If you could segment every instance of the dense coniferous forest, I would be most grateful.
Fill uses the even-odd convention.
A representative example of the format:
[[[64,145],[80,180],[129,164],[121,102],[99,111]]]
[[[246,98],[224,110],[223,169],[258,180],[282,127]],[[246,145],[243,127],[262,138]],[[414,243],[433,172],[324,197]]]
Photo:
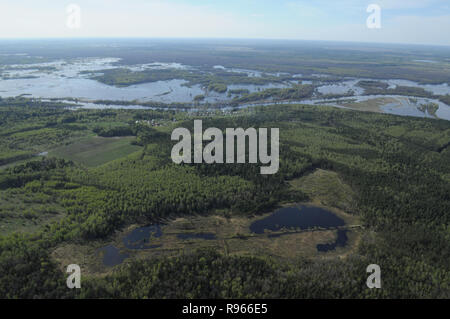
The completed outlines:
[[[318,106],[296,105],[281,105],[251,108],[239,111],[210,113],[154,110],[67,110],[60,104],[20,98],[1,100],[0,111],[1,135],[0,172],[0,223],[9,226],[2,229],[0,240],[0,297],[5,298],[377,298],[450,298],[450,125],[448,121],[359,112]],[[356,250],[342,258],[313,259],[306,256],[295,260],[231,255],[212,250],[204,250],[175,256],[131,261],[116,267],[104,276],[89,274],[83,276],[82,289],[68,290],[64,269],[51,254],[61,244],[85,244],[110,238],[116,232],[132,224],[150,224],[183,216],[208,215],[219,209],[232,215],[255,216],[272,210],[283,202],[309,201],[307,193],[289,188],[289,182],[318,169],[333,171],[357,194],[355,202],[348,212],[361,218],[364,229],[361,241]],[[265,176],[259,174],[259,165],[247,164],[219,165],[193,164],[175,165],[169,155],[174,144],[169,137],[175,127],[193,128],[193,119],[202,119],[204,127],[280,128],[280,171],[277,175]],[[63,150],[87,139],[102,141],[118,140],[130,137],[134,149],[127,154],[105,159],[101,165],[85,165],[66,156]],[[382,269],[383,289],[369,290],[365,284],[368,264],[379,264]]]

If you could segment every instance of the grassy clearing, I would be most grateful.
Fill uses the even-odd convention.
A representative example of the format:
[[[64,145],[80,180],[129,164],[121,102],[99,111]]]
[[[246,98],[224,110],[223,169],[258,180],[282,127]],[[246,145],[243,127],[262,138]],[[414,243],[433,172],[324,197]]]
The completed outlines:
[[[130,144],[136,138],[132,137],[117,137],[107,138],[95,136],[83,139],[79,141],[69,145],[55,149],[49,152],[50,156],[60,157],[77,162],[89,167],[95,167],[119,158],[124,157],[141,149],[141,147]]]
[[[95,245],[84,245],[68,244],[64,244],[56,248],[52,253],[52,257],[59,262],[61,271],[66,272],[67,265],[75,264],[79,265],[85,275],[96,274],[101,274],[105,275],[111,272],[111,269],[108,269],[102,265],[100,256]]]
[[[110,242],[96,242],[89,245],[64,245],[59,247],[54,251],[53,256],[62,266],[68,263],[78,263],[86,268],[87,273],[102,275],[110,272],[111,268],[103,265],[101,254],[97,253],[98,249],[107,245],[112,245],[120,249],[121,253],[127,253],[131,257],[124,262],[134,259],[150,259],[162,256],[175,256],[209,248],[215,249],[227,255],[254,256],[270,256],[274,258],[295,261],[298,257],[323,258],[344,257],[355,250],[360,239],[361,230],[357,228],[350,228],[347,234],[349,240],[347,245],[325,253],[317,251],[316,245],[321,244],[332,243],[336,240],[337,230],[325,230],[283,231],[259,235],[251,233],[249,229],[250,224],[257,220],[266,217],[267,215],[250,218],[236,216],[229,218],[217,215],[207,216],[199,216],[175,219],[162,226],[163,235],[158,238],[152,237],[149,242],[153,245],[163,245],[157,248],[142,250],[128,250],[123,243],[123,238],[139,225],[133,225],[116,234]],[[179,239],[176,235],[188,233],[194,234],[203,233],[213,233],[217,237],[213,240],[195,239],[185,240]],[[357,217],[350,215],[338,210],[332,210],[350,226],[357,224]],[[284,234],[277,237],[268,236],[275,234]]]
[[[49,214],[38,216],[34,216],[26,211],[22,213],[14,212],[5,216],[0,216],[0,235],[4,236],[9,235],[13,233],[34,233],[42,230],[45,225],[55,222],[63,218],[64,214],[55,214],[53,215]]]
[[[354,212],[356,193],[346,184],[342,181],[337,173],[330,171],[318,169],[312,173],[297,179],[291,181],[290,183],[292,188],[299,190],[307,194],[315,204],[338,208],[348,212]]]
[[[81,263],[89,274],[102,275],[112,272],[112,268],[104,266],[102,262],[102,255],[97,253],[98,249],[107,245],[112,245],[118,248],[121,253],[126,253],[130,256],[124,262],[136,259],[151,259],[159,257],[175,256],[209,248],[213,248],[227,255],[254,256],[270,256],[276,259],[294,261],[300,257],[324,259],[340,257],[345,257],[356,250],[361,239],[362,229],[357,226],[361,224],[359,216],[347,213],[354,207],[355,192],[343,182],[335,172],[318,169],[310,174],[290,182],[292,188],[306,192],[312,199],[312,204],[330,210],[345,221],[346,225],[348,241],[346,247],[337,247],[334,251],[324,252],[317,251],[317,245],[332,243],[337,239],[337,229],[320,229],[299,231],[287,230],[259,235],[251,233],[249,229],[250,224],[269,215],[271,213],[250,218],[218,211],[208,216],[192,216],[166,221],[162,228],[163,236],[150,239],[151,245],[161,245],[161,247],[143,250],[128,250],[123,243],[123,238],[140,225],[133,225],[117,233],[108,242],[100,241],[82,246],[74,245],[58,247],[52,256],[62,265],[69,263]],[[213,240],[196,239],[182,240],[176,236],[187,233],[195,234],[202,233],[213,233],[217,238]],[[283,206],[292,206],[294,203],[284,203]],[[283,235],[275,237],[269,235]]]
[[[65,209],[60,205],[53,202],[51,196],[33,193],[24,193],[16,189],[10,190],[0,190],[0,235],[7,235],[14,232],[27,233],[32,233],[42,229],[46,225],[52,222],[56,222],[65,216]]]

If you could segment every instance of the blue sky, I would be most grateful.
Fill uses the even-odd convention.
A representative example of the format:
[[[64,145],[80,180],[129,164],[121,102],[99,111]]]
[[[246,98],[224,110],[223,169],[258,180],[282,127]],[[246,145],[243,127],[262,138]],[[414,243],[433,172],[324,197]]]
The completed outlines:
[[[450,0],[248,0],[74,0],[70,1],[54,0],[0,0],[0,38],[33,37],[148,37],[255,38],[321,40],[409,43],[436,44],[450,45]],[[81,29],[71,29],[66,26],[67,16],[66,7],[72,3],[77,4],[81,9]],[[381,6],[381,29],[368,29],[365,22],[370,14],[365,11],[371,3]]]

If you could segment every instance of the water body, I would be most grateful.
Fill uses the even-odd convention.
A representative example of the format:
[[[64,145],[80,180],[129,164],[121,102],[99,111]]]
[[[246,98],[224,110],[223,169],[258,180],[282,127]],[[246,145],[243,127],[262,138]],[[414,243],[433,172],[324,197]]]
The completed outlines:
[[[104,99],[111,100],[127,101],[138,100],[142,102],[152,101],[169,103],[176,102],[183,102],[187,103],[191,102],[196,95],[204,94],[204,91],[199,86],[187,87],[182,85],[187,82],[183,80],[160,81],[124,87],[120,87],[110,86],[91,79],[79,78],[56,78],[52,76],[44,76],[37,78],[4,80],[0,81],[0,96],[5,97],[13,97],[25,94],[37,98],[67,98],[69,97],[88,100],[100,100]],[[167,92],[171,92],[170,94],[162,95]]]
[[[354,91],[356,95],[360,95],[364,94],[364,89],[357,86],[356,85],[359,81],[359,79],[351,79],[353,80],[348,80],[341,82],[325,85],[318,87],[318,92],[324,94],[344,94],[348,92],[349,91]]]
[[[262,234],[267,230],[274,231],[279,231],[283,229],[310,229],[315,227],[328,228],[343,226],[345,225],[345,221],[328,210],[318,207],[301,205],[301,206],[283,208],[276,211],[268,217],[254,222],[250,225],[250,229],[253,233]]]
[[[75,102],[67,100],[58,100],[63,103],[73,104],[73,106],[68,108],[73,110],[80,109],[127,109],[134,110],[153,109],[159,109],[161,108],[143,106],[141,105],[115,105],[99,104],[88,102]]]
[[[106,99],[110,100],[173,103],[192,103],[195,96],[200,95],[205,95],[204,103],[225,103],[231,101],[235,96],[228,96],[228,93],[208,92],[198,84],[188,88],[185,80],[179,79],[146,83],[124,87],[117,87],[104,84],[89,78],[94,73],[99,73],[103,70],[116,68],[120,59],[113,57],[109,58],[90,58],[54,61],[55,62],[18,65],[0,66],[0,72],[9,77],[0,79],[0,96],[5,97],[26,96],[45,99],[53,98],[63,100],[67,98],[77,98],[86,102],[79,103],[78,107],[97,109],[109,108],[122,109],[148,109],[139,105],[134,106],[122,105],[102,105],[90,103],[89,101]],[[361,80],[373,80],[365,78],[344,78],[341,82],[320,84],[320,77],[324,78],[328,75],[315,74],[318,78],[318,92],[324,94],[343,94],[351,90],[355,92],[355,98],[361,101],[374,97],[363,95],[365,90],[355,85]],[[450,87],[447,83],[434,85],[420,83],[404,80],[393,79],[389,80],[375,80],[387,83],[391,89],[400,86],[420,87],[430,92],[440,95],[450,94]],[[430,115],[417,110],[417,106],[402,102],[394,104],[385,105],[380,108],[384,113],[422,117],[431,117]],[[119,66],[136,71],[155,69],[195,69],[194,67],[175,63],[156,63],[128,66]],[[230,90],[243,89],[247,90],[251,93],[261,91],[270,88],[283,88],[290,87],[293,83],[288,81],[284,83],[272,83],[264,85],[254,85],[236,84],[228,86]],[[436,117],[443,119],[450,120],[450,107],[439,101],[431,99],[421,99],[439,104],[439,109],[436,113]],[[262,77],[262,72],[251,70],[227,68],[219,65],[215,68],[233,72],[245,73],[250,77]],[[338,107],[343,107],[326,100],[314,99],[309,101],[305,100],[285,102],[280,103],[324,104]],[[294,75],[300,82],[302,74]],[[276,102],[255,104],[253,105],[268,105]],[[286,75],[284,73],[272,74],[278,76]],[[305,84],[312,81],[302,81]],[[241,107],[252,106],[248,104]]]
[[[326,252],[334,250],[338,247],[344,247],[347,243],[348,239],[347,234],[348,230],[338,230],[337,233],[337,238],[335,242],[330,244],[318,244],[316,247],[318,251],[322,252]]]
[[[437,61],[431,60],[412,60],[415,62],[431,63],[437,63]]]
[[[323,94],[343,94],[351,90],[355,91],[355,95],[363,95],[365,90],[357,85],[358,82],[363,80],[366,81],[374,81],[388,84],[388,88],[394,89],[398,86],[405,86],[412,87],[421,88],[436,95],[443,95],[450,94],[450,87],[447,83],[439,84],[421,84],[413,81],[398,79],[380,80],[376,79],[364,78],[354,78],[350,79],[346,79],[340,82],[329,84],[322,85],[318,87],[318,91]]]
[[[178,233],[177,238],[184,240],[196,239],[211,240],[215,240],[216,238],[215,234],[211,233],[201,233],[193,234],[185,233],[183,234],[179,234]]]
[[[383,82],[388,83],[390,88],[395,88],[398,86],[405,86],[421,88],[432,93],[436,95],[445,95],[450,94],[450,87],[447,83],[439,84],[419,84],[419,83],[407,80],[395,79],[391,80],[381,81],[379,82]]]
[[[274,88],[287,88],[292,85],[288,83],[270,83],[262,85],[246,84],[236,84],[228,85],[228,90],[247,90],[252,93],[263,91],[267,89]],[[236,95],[229,97],[227,92],[223,93],[219,93],[214,91],[209,91],[208,93],[204,92],[201,94],[206,94],[204,102],[213,103],[230,102]]]
[[[147,83],[125,87],[110,86],[88,78],[95,72],[101,73],[101,70],[118,68],[115,64],[121,59],[115,58],[89,58],[66,61],[59,61],[47,63],[5,66],[2,70],[3,75],[7,75],[9,78],[0,79],[0,97],[12,97],[24,94],[37,98],[75,98],[87,100],[98,100],[102,99],[130,101],[134,100],[164,102],[168,103],[175,102],[191,102],[196,95],[204,94],[204,90],[199,86],[187,87],[183,85],[187,82],[183,79]],[[153,63],[136,66],[120,66],[136,71],[151,69],[185,69],[189,67],[176,63]],[[52,68],[44,70],[38,68]]]
[[[152,238],[158,238],[162,236],[162,231],[160,225],[148,225],[150,226],[141,227],[134,230],[125,237],[124,236],[123,242],[126,248],[134,250],[149,249],[161,247],[161,245],[151,245],[150,243]]]
[[[142,71],[152,69],[157,70],[172,69],[185,70],[192,69],[191,67],[178,63],[164,63],[157,62],[153,63],[141,64],[130,66],[123,66],[133,71]]]
[[[121,264],[125,259],[129,257],[129,256],[130,255],[121,253],[119,249],[111,245],[98,249],[97,253],[103,253],[103,263],[105,266],[112,267]]]
[[[149,226],[141,227],[134,230],[123,239],[123,243],[127,249],[136,250],[157,248],[163,245],[150,245],[151,238],[157,238],[162,236],[162,231],[159,225],[151,225]],[[112,267],[121,264],[125,259],[129,257],[129,254],[121,253],[119,249],[113,245],[109,245],[99,249],[96,253],[103,253],[103,263],[105,266]]]
[[[204,101],[210,103],[231,101],[227,93],[208,92],[199,85],[186,86],[187,80],[177,79],[145,83],[122,87],[107,85],[89,78],[94,74],[100,74],[102,70],[118,68],[115,64],[121,60],[116,58],[90,58],[88,59],[76,59],[68,62],[62,61],[34,64],[5,66],[2,72],[9,77],[0,79],[0,97],[13,97],[23,95],[42,99],[56,98],[60,99],[69,98],[77,98],[83,100],[100,100],[105,99],[123,101],[158,102],[167,103],[191,103],[196,95],[206,95]],[[193,67],[175,63],[157,63],[128,66],[119,66],[123,68],[127,68],[133,71],[141,71],[151,69],[194,69]],[[270,88],[278,88],[289,87],[290,83],[275,83],[263,85],[250,85],[244,84],[230,85],[228,89],[245,89],[252,93]],[[261,73],[257,71],[238,69],[227,69],[227,71],[245,73],[250,77],[260,77]],[[45,70],[39,70],[39,68],[53,68]]]
[[[299,103],[315,105],[326,105],[341,108],[348,108],[335,102],[337,101],[354,100],[356,102],[363,102],[371,99],[384,98],[392,98],[396,100],[396,102],[390,103],[386,103],[385,105],[381,105],[380,108],[383,113],[405,116],[423,117],[432,118],[436,117],[441,119],[450,120],[450,107],[439,100],[427,98],[419,98],[411,96],[385,95],[363,95],[359,96],[355,96],[331,99],[314,99],[292,102],[289,103]],[[439,107],[439,108],[434,116],[420,111],[417,107],[422,104],[427,104],[430,103],[436,103]],[[417,100],[417,103],[412,102],[410,99]]]

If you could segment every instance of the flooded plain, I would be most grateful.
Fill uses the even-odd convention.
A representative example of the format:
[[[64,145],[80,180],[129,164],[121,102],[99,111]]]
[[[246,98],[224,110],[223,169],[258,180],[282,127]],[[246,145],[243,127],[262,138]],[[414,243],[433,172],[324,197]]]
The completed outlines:
[[[364,89],[356,84],[361,80],[373,80],[365,78],[345,78],[336,82],[327,82],[328,76],[324,74],[315,74],[304,79],[302,74],[291,75],[284,73],[264,73],[259,71],[235,68],[228,68],[218,65],[213,68],[229,72],[245,74],[249,77],[260,78],[267,75],[277,77],[288,76],[289,80],[261,85],[247,84],[236,84],[228,85],[228,92],[219,93],[198,85],[187,86],[188,81],[181,79],[151,82],[123,87],[108,85],[91,78],[105,70],[120,68],[127,68],[132,71],[136,71],[168,69],[198,71],[195,67],[174,63],[161,63],[157,62],[144,64],[127,66],[119,65],[120,59],[113,57],[109,58],[88,58],[32,64],[24,64],[0,66],[0,97],[7,97],[23,96],[46,99],[78,99],[76,107],[85,108],[124,108],[133,109],[148,108],[139,104],[139,102],[178,103],[193,103],[195,96],[204,95],[203,103],[221,104],[229,102],[239,95],[228,93],[232,91],[242,90],[251,93],[258,92],[271,88],[287,88],[297,83],[312,84],[317,87],[315,98],[284,102],[268,101],[263,103],[243,104],[241,107],[279,103],[293,103],[318,104],[350,108],[340,101],[350,98],[359,103],[382,97],[389,97],[395,100],[378,107],[377,111],[384,113],[422,117],[432,117],[450,120],[450,106],[435,99],[427,99],[410,96],[405,97],[384,95],[376,96],[365,95]],[[450,87],[447,83],[441,84],[421,84],[407,80],[395,79],[388,80],[375,80],[388,84],[389,88],[394,88],[398,86],[405,86],[421,88],[436,95],[450,95]],[[436,103],[439,107],[435,114],[429,114],[420,110],[417,106],[424,103]],[[91,103],[97,100],[132,101],[134,105],[105,105]],[[350,92],[353,96],[325,99],[326,95],[342,95]]]
[[[121,59],[113,58],[93,58],[91,59],[77,59],[70,62],[61,61],[46,63],[4,66],[0,69],[2,78],[0,80],[0,96],[5,97],[25,96],[37,98],[51,98],[56,99],[73,98],[90,101],[97,100],[137,101],[144,102],[179,103],[191,103],[196,95],[206,95],[204,101],[210,103],[227,101],[232,99],[225,93],[219,93],[207,90],[199,85],[186,86],[187,80],[177,79],[139,84],[123,87],[111,86],[89,78],[96,73],[100,74],[102,70],[106,70],[118,68],[116,64]],[[127,68],[132,71],[140,71],[154,69],[194,69],[191,67],[176,63],[152,63],[135,66],[121,66],[121,68]],[[228,89],[233,90],[239,89],[247,90],[251,93],[269,88],[279,88],[286,87],[290,85],[277,83],[278,84],[254,85],[243,84],[239,85],[230,85]],[[252,73],[248,76],[257,76]],[[238,73],[245,73],[243,70]]]

